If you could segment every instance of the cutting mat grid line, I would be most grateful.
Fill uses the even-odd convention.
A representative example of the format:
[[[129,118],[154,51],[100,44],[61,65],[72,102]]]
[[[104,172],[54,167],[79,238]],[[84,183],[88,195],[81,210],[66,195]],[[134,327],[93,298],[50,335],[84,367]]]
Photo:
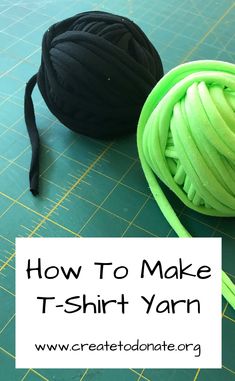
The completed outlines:
[[[223,300],[223,368],[219,370],[166,370],[162,369],[84,370],[14,370],[14,274],[14,240],[16,236],[120,236],[175,236],[150,194],[137,159],[136,142],[135,136],[110,142],[97,141],[74,134],[63,127],[47,109],[38,91],[34,91],[37,121],[42,139],[41,198],[33,198],[28,191],[28,168],[30,160],[30,147],[23,119],[23,99],[25,83],[37,70],[40,62],[41,38],[48,26],[61,19],[86,10],[104,10],[126,15],[138,23],[154,43],[163,59],[165,72],[185,60],[202,59],[219,59],[235,62],[235,5],[233,0],[219,2],[199,0],[160,0],[150,2],[146,0],[79,1],[69,0],[20,1],[2,0],[0,7],[0,50],[1,54],[0,71],[0,294],[1,311],[0,316],[0,379],[7,381],[26,381],[72,379],[104,381],[108,380],[163,381],[223,381],[235,381],[234,348],[234,312]],[[235,278],[235,258],[234,254],[235,240],[235,219],[221,219],[202,216],[186,208],[166,190],[167,195],[184,223],[195,236],[223,236],[223,268]]]

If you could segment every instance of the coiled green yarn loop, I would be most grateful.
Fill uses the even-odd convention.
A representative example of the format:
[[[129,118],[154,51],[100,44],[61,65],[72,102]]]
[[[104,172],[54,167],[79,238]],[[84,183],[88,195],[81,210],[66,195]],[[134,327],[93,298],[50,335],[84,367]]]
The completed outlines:
[[[137,142],[140,160],[147,180],[154,197],[164,215],[179,237],[187,237],[191,236],[182,224],[168,201],[157,181],[157,177],[169,187],[181,200],[185,205],[200,213],[215,216],[235,216],[235,65],[226,62],[205,60],[190,62],[179,66],[169,72],[154,88],[148,97],[144,105],[140,116],[137,133]],[[223,271],[223,295],[235,309],[235,286]]]

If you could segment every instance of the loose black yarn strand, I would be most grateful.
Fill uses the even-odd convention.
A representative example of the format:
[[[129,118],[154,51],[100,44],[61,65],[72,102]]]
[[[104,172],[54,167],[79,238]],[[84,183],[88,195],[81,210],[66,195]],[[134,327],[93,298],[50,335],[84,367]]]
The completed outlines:
[[[32,100],[32,92],[37,81],[37,74],[35,74],[29,81],[26,86],[24,102],[24,110],[25,120],[31,144],[32,150],[32,155],[29,176],[30,186],[30,190],[35,197],[38,194],[39,178],[39,160],[40,142],[39,135],[36,124],[35,117],[34,108]]]

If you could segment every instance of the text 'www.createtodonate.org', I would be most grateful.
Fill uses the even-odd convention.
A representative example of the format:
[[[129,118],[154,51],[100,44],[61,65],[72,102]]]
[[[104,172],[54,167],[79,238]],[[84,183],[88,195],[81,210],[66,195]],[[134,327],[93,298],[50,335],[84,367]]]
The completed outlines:
[[[191,351],[194,353],[194,357],[200,357],[201,353],[201,344],[185,343],[176,344],[170,343],[166,343],[165,340],[160,343],[141,343],[138,338],[134,344],[128,343],[123,343],[120,339],[118,343],[110,343],[106,340],[104,343],[86,343],[64,344],[45,344],[35,344],[36,351],[41,352],[39,351],[53,352],[57,351],[61,352],[74,351],[72,352],[81,351],[137,351],[151,351],[166,352],[177,351],[184,352]]]

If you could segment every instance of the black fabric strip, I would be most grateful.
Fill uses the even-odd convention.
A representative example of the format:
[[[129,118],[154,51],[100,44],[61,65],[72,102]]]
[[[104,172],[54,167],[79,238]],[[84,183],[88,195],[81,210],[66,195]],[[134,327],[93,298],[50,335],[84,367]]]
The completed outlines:
[[[35,74],[29,81],[26,86],[24,104],[25,120],[30,140],[32,148],[32,154],[30,170],[29,174],[30,186],[30,190],[34,196],[38,194],[39,176],[39,159],[40,143],[38,131],[36,125],[35,117],[34,108],[31,95],[35,85],[37,81],[37,74]]]

